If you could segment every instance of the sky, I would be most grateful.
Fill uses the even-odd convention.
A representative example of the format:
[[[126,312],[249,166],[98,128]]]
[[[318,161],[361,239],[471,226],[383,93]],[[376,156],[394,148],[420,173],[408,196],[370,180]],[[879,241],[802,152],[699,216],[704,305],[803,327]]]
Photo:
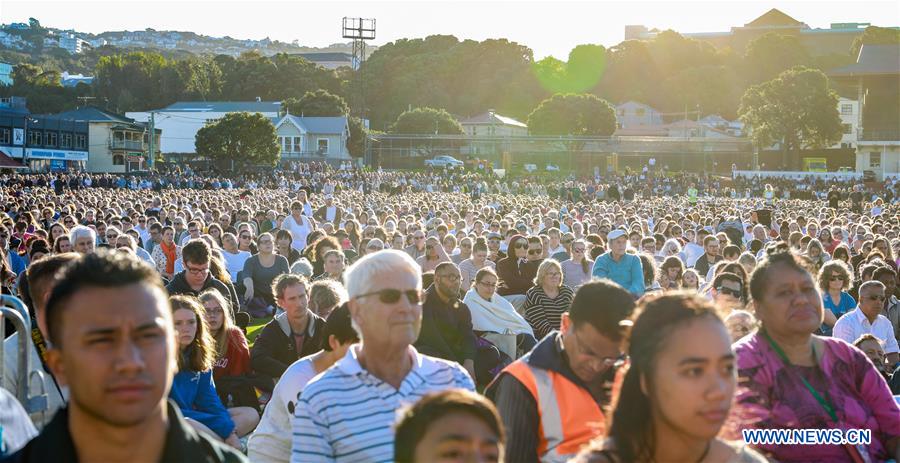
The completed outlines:
[[[94,33],[118,30],[141,30],[145,29],[189,31],[210,36],[230,36],[237,39],[269,39],[316,47],[345,42],[341,37],[341,21],[344,16],[376,19],[376,39],[368,43],[380,45],[402,38],[421,38],[435,34],[450,34],[462,39],[505,38],[530,47],[538,59],[551,55],[564,60],[575,45],[591,43],[612,46],[623,40],[625,25],[641,24],[650,28],[671,29],[680,32],[722,32],[751,21],[771,8],[776,8],[814,28],[828,28],[832,22],[865,22],[880,26],[900,26],[900,1],[750,1],[734,0],[700,1],[660,0],[605,1],[536,1],[524,0],[478,1],[472,0],[450,1],[427,0],[409,1],[379,1],[375,0],[341,1],[272,0],[258,1],[216,0],[105,0],[99,1],[55,0],[0,0],[0,23],[25,22],[33,16],[45,26]]]

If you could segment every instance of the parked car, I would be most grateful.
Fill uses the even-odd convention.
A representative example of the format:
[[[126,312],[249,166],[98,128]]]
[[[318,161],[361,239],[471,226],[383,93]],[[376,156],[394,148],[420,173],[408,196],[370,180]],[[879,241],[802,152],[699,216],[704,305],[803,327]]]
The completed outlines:
[[[531,173],[536,171],[537,170],[537,166],[534,164],[524,164],[523,169],[527,172]]]
[[[545,168],[547,172],[556,172],[560,171],[560,169],[558,165],[548,163]]]
[[[461,167],[465,164],[462,161],[458,160],[451,156],[441,155],[424,161],[425,165],[435,168],[442,167],[446,168],[448,167],[452,168]]]

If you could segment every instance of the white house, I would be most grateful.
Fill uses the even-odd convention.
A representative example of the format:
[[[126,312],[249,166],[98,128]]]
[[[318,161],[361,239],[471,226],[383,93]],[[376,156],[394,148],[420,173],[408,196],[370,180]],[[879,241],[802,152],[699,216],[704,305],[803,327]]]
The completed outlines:
[[[697,122],[711,128],[723,131],[733,136],[742,136],[744,123],[738,120],[730,121],[721,116],[716,114],[708,115],[702,118]]]
[[[526,124],[512,118],[503,116],[496,114],[492,109],[482,114],[460,121],[466,135],[473,136],[528,136],[528,128]]]
[[[272,118],[281,150],[281,160],[336,161],[345,161],[350,159],[348,144],[350,135],[347,117],[308,117],[288,115]]]
[[[843,134],[841,140],[830,148],[856,148],[858,140],[859,114],[859,102],[845,97],[840,97],[837,106],[843,129]]]
[[[616,112],[618,127],[628,129],[637,126],[657,126],[663,124],[662,113],[656,109],[648,105],[633,101],[629,101],[616,106]]]
[[[268,118],[275,118],[279,116],[281,106],[280,102],[271,102],[255,101],[253,102],[178,102],[164,108],[147,112],[127,112],[126,116],[140,122],[149,122],[151,112],[155,115],[154,120],[154,128],[162,129],[161,146],[161,152],[165,155],[180,155],[196,153],[195,142],[196,133],[209,121],[220,119],[229,113],[240,112],[258,113]]]

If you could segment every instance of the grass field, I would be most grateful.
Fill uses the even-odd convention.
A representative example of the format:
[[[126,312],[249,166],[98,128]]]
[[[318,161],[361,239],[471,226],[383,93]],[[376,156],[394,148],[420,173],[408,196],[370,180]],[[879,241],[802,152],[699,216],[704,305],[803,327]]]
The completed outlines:
[[[247,329],[247,340],[251,348],[252,347],[256,337],[258,336],[265,324],[272,320],[269,316],[264,318],[256,318],[252,319]]]

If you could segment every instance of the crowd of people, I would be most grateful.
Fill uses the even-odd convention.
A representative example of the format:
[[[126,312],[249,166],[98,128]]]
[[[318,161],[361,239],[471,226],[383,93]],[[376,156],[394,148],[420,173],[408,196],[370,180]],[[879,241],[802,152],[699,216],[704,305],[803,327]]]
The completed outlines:
[[[555,182],[477,172],[388,172],[305,164],[289,170],[229,177],[184,170],[137,177],[77,174],[0,175],[0,274],[3,293],[21,298],[30,311],[31,333],[7,333],[0,386],[1,461],[388,461],[411,462],[454,461],[702,461],[711,462],[900,460],[900,298],[900,216],[893,181],[870,186],[812,181],[785,183],[642,171],[598,178],[562,178]],[[867,429],[872,439],[866,446],[744,443],[744,431],[757,429]],[[16,344],[26,336],[31,371],[19,371]]]

